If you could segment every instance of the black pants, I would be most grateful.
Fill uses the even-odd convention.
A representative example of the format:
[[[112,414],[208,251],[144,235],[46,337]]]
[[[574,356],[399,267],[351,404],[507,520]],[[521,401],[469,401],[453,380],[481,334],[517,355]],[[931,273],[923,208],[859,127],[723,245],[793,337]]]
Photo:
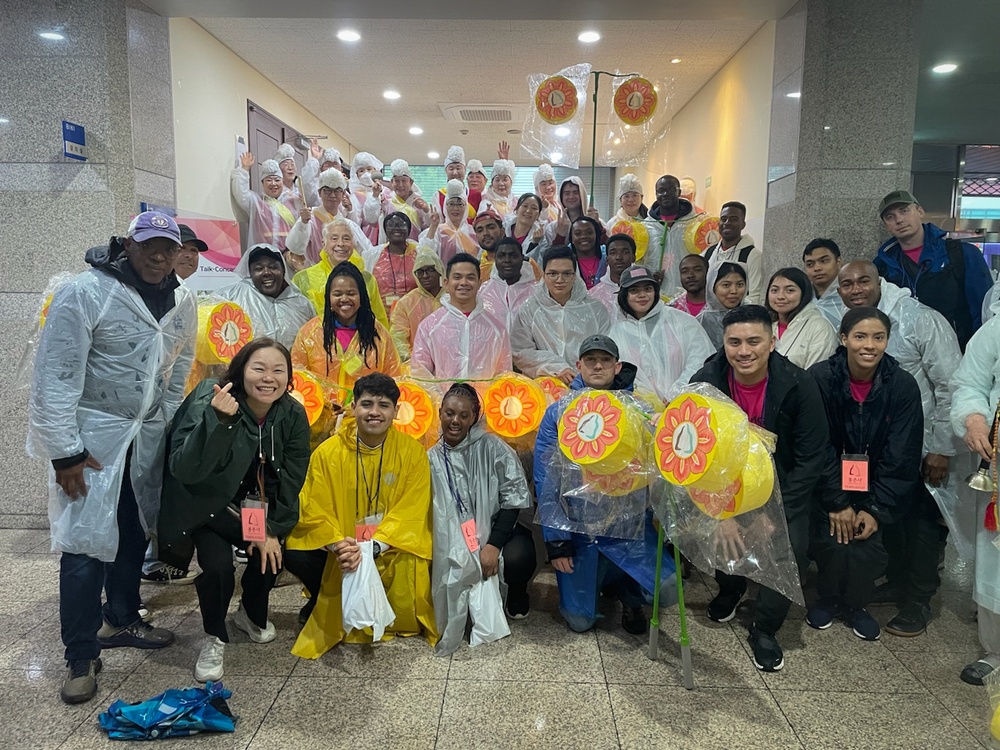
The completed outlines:
[[[752,628],[772,636],[780,629],[788,613],[791,603],[783,594],[762,586],[759,591],[752,620]],[[792,550],[801,580],[808,563],[809,533],[809,516],[805,513],[801,513],[788,521],[788,530]],[[740,594],[746,589],[746,579],[741,576],[736,576],[717,571],[715,575],[721,593]]]
[[[229,642],[225,619],[229,604],[235,590],[235,568],[232,555],[232,546],[245,549],[248,545],[242,538],[242,526],[239,519],[226,510],[218,514],[206,525],[190,532],[202,572],[195,581],[205,632],[225,642]],[[245,566],[241,581],[242,589],[241,603],[250,620],[260,628],[266,628],[269,594],[277,577],[268,566],[263,574],[260,569],[260,559],[255,553]]]
[[[117,509],[117,521],[119,540],[115,561],[107,563],[83,554],[62,553],[60,560],[60,613],[61,633],[67,661],[97,658],[102,650],[96,636],[104,618],[113,627],[125,627],[138,621],[140,576],[147,543],[130,477],[131,449],[127,455]],[[101,596],[102,587],[108,601],[102,608]],[[85,498],[74,502],[88,502]]]
[[[927,605],[940,586],[940,576],[938,570],[939,559],[946,545],[949,528],[941,523],[942,516],[936,502],[921,482],[910,510],[901,521],[886,528],[883,537],[883,542],[888,554],[887,576],[890,583],[902,593],[901,604],[911,603]]]
[[[883,532],[881,528],[866,540],[853,540],[846,545],[838,543],[835,536],[829,535],[829,518],[825,513],[822,518],[817,517],[810,544],[810,557],[816,561],[818,569],[817,587],[820,601],[825,604],[839,604],[847,610],[861,609],[869,604],[873,595],[875,582],[884,572],[888,558],[882,540]]]

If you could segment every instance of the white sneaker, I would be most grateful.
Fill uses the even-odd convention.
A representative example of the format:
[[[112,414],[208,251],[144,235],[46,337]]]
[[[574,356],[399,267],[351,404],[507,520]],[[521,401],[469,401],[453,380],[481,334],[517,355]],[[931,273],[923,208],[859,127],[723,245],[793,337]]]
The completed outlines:
[[[209,681],[216,682],[222,679],[224,673],[223,666],[225,643],[216,637],[209,636],[205,641],[200,651],[194,670],[194,677],[199,682],[205,682]]]
[[[265,628],[261,629],[255,624],[251,620],[241,605],[233,617],[233,624],[239,629],[246,633],[253,642],[260,643],[267,643],[273,641],[276,636],[276,630],[272,622],[268,620]]]

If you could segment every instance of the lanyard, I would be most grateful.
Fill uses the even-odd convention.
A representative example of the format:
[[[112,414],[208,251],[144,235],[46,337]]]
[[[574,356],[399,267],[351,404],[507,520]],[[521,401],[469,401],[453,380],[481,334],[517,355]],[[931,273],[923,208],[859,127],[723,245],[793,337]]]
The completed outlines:
[[[456,503],[456,506],[460,516],[463,517],[468,514],[468,510],[454,482],[450,462],[448,456],[450,449],[442,442],[444,449],[443,453],[448,483],[453,499]]]
[[[368,517],[373,515],[372,508],[372,502],[374,499],[374,509],[377,513],[381,483],[384,452],[384,441],[380,447],[378,471],[374,495],[372,494],[370,485],[361,458],[361,444],[360,437],[357,437],[356,470],[356,509],[359,517],[362,517],[359,507],[359,494],[361,482],[357,479],[359,474],[364,484],[366,495],[366,506],[367,512],[364,517]]]

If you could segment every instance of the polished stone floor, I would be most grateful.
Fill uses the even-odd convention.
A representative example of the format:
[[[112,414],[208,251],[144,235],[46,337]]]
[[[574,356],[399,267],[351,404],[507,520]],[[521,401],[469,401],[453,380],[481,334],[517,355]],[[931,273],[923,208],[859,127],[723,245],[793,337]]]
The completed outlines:
[[[272,600],[278,640],[258,646],[238,632],[227,651],[225,685],[233,691],[231,706],[240,717],[235,734],[168,740],[169,747],[280,749],[418,750],[422,748],[489,748],[713,750],[799,749],[968,750],[988,746],[988,702],[984,690],[958,681],[960,668],[978,656],[969,570],[950,555],[944,585],[934,604],[935,618],[926,635],[908,640],[884,634],[880,643],[862,643],[841,623],[822,633],[806,627],[801,608],[795,607],[779,636],[785,650],[785,670],[764,676],[752,667],[740,617],[725,626],[707,623],[704,612],[715,583],[695,572],[687,587],[696,690],[681,686],[676,608],[663,613],[658,662],[648,661],[644,640],[622,632],[614,609],[594,633],[573,634],[557,619],[554,575],[546,568],[532,585],[534,611],[526,622],[513,623],[510,639],[440,659],[421,640],[398,640],[375,647],[341,646],[314,663],[290,656],[301,598],[297,585],[279,588]],[[57,695],[64,672],[57,614],[57,562],[42,531],[0,530],[0,739],[8,748],[92,748],[114,746],[99,730],[96,715],[117,698],[140,700],[168,688],[190,685],[201,624],[193,586],[143,586],[157,624],[175,629],[178,643],[160,651],[107,650],[97,698],[84,706],[66,707]],[[872,609],[883,624],[895,613],[891,606]]]

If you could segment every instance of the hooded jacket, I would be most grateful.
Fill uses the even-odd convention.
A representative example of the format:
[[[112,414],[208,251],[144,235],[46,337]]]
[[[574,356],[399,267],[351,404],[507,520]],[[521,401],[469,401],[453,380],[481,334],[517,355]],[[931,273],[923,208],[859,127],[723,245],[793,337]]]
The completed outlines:
[[[595,285],[588,290],[589,295],[600,302],[608,312],[612,325],[623,319],[624,315],[618,302],[619,285],[612,281],[610,269],[605,265],[603,274]]]
[[[415,377],[428,377],[441,380],[466,379],[490,379],[511,370],[511,352],[509,335],[504,325],[485,310],[481,300],[477,300],[476,306],[468,316],[451,303],[450,295],[441,296],[441,307],[422,321],[418,327],[413,346],[411,370]]]
[[[729,310],[725,308],[716,295],[714,289],[717,282],[721,264],[709,267],[706,282],[706,305],[695,319],[702,325],[715,350],[719,349],[723,344],[723,330],[722,321]],[[745,304],[746,297],[741,304]]]
[[[821,488],[822,480],[832,469],[830,462],[832,455],[829,450],[829,429],[824,403],[814,378],[807,372],[791,363],[782,355],[772,352],[768,362],[768,380],[765,393],[763,427],[778,436],[774,458],[786,519],[790,521],[811,509],[818,489],[821,498],[830,488]],[[731,398],[729,379],[731,368],[724,352],[720,350],[710,358],[691,380],[709,383]]]
[[[664,273],[664,280],[661,286],[664,294],[674,298],[680,291],[679,263],[689,252],[685,240],[685,233],[690,223],[707,218],[707,214],[699,210],[684,198],[680,199],[676,218],[668,224],[661,216],[659,204],[655,201],[643,223],[649,233],[649,247],[645,263],[648,267],[660,270]]]
[[[511,328],[510,340],[514,364],[519,371],[532,378],[544,375],[557,375],[565,369],[574,367],[580,346],[589,335],[606,334],[610,327],[609,315],[601,302],[589,296],[583,279],[576,275],[570,298],[565,305],[559,305],[550,295],[544,282],[537,284],[534,291],[517,310]]]
[[[744,234],[734,246],[723,250],[721,242],[705,251],[705,256],[709,261],[709,272],[713,267],[725,262],[741,263],[747,274],[747,288],[745,304],[764,304],[765,294],[764,286],[765,282],[762,272],[762,249],[756,245],[754,240],[750,235]],[[739,260],[745,248],[751,248],[744,263]]]
[[[920,471],[922,454],[923,420],[916,381],[890,355],[884,355],[877,368],[871,390],[863,403],[856,402],[851,393],[846,349],[841,345],[831,357],[809,368],[809,372],[815,379],[822,396],[830,429],[830,464],[834,470],[828,477],[832,480],[828,491],[820,493],[818,499],[819,510],[824,513],[840,511],[849,506],[871,513],[880,524],[896,523],[905,516],[921,479]],[[839,460],[843,454],[863,454],[868,456],[869,492],[846,492],[839,489]]]
[[[576,185],[579,190],[581,198],[581,204],[580,215],[585,217],[589,204],[589,198],[586,186],[581,178],[576,176],[571,176],[564,179],[560,184],[557,192],[557,196],[561,206],[562,202],[561,198],[564,186],[570,183]],[[561,244],[568,244],[570,238],[567,236],[559,236],[557,230],[558,221],[549,221],[545,226],[545,230],[544,241],[547,248]],[[568,217],[571,222],[580,216]],[[599,242],[603,242],[605,238],[599,238]]]
[[[815,302],[811,301],[792,319],[782,336],[777,340],[776,351],[798,366],[807,369],[818,362],[827,359],[838,347],[838,336],[832,325],[822,313]],[[778,336],[778,323],[773,323],[774,336]]]
[[[498,320],[504,323],[509,333],[516,310],[535,290],[536,280],[534,268],[529,260],[523,260],[521,268],[520,277],[515,284],[510,285],[500,277],[495,265],[491,268],[489,278],[480,288],[478,296],[486,310]]]
[[[961,251],[964,267],[964,279],[957,278],[958,269],[954,268],[948,250],[947,232],[931,223],[924,223],[924,246],[919,257],[919,264],[914,264],[904,254],[898,240],[892,238],[883,243],[873,261],[880,275],[891,283],[909,290],[916,299],[941,313],[955,331],[962,349],[981,324],[983,302],[993,283],[993,279],[982,253],[973,245],[961,242]]]

